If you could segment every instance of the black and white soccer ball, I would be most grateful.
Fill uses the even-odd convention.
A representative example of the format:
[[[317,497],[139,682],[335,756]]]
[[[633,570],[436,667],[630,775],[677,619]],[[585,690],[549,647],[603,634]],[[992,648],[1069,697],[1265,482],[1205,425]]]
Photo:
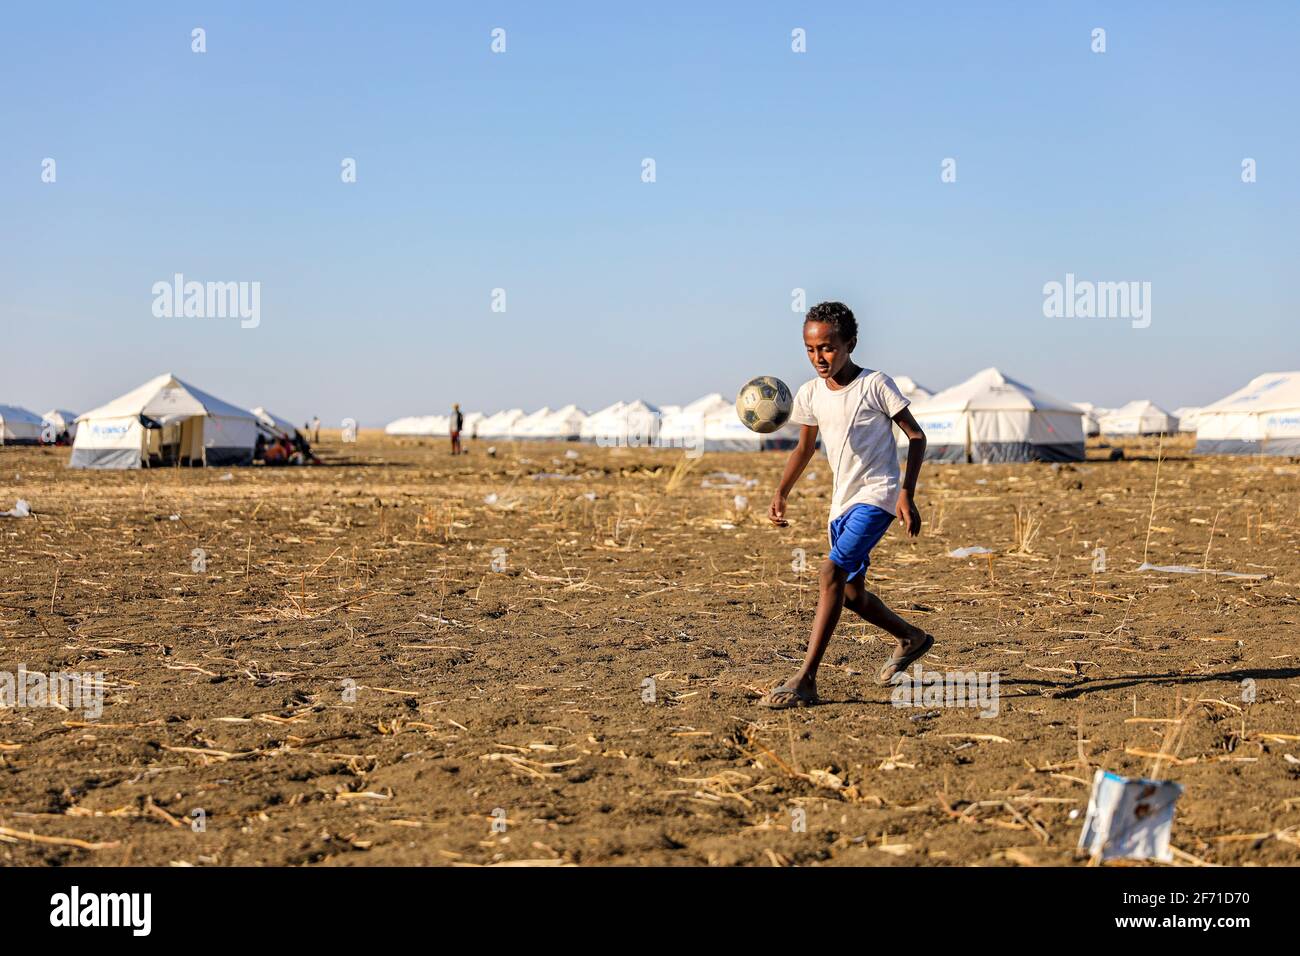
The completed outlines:
[[[787,385],[773,376],[759,376],[746,383],[740,390],[736,400],[736,409],[741,422],[752,431],[764,434],[774,432],[788,421],[792,408],[792,395]]]

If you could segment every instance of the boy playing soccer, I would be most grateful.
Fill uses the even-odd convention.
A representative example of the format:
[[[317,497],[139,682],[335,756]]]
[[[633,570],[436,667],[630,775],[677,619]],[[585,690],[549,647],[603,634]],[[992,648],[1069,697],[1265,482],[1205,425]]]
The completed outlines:
[[[912,500],[927,441],[893,380],[882,372],[858,367],[850,357],[857,340],[857,325],[853,312],[840,302],[823,302],[808,311],[803,328],[804,346],[819,377],[805,383],[795,396],[791,419],[802,426],[798,444],[791,454],[770,507],[770,520],[784,527],[787,496],[813,456],[820,431],[833,477],[833,492],[829,520],[830,554],[819,571],[819,598],[805,659],[798,673],[763,697],[762,705],[778,709],[817,704],[816,672],[844,605],[893,636],[898,645],[878,675],[884,685],[931,649],[934,637],[900,618],[864,587],[869,554],[896,515],[910,537],[920,533],[921,518]],[[891,423],[896,423],[910,440],[905,473],[900,487],[897,454]]]

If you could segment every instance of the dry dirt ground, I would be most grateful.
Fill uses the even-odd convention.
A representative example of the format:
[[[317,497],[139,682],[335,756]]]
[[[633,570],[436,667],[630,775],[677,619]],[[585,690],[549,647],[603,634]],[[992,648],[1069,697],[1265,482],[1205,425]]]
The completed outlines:
[[[791,527],[775,530],[763,516],[785,455],[706,455],[681,471],[682,452],[500,443],[453,460],[441,441],[398,441],[364,432],[358,444],[324,441],[325,466],[87,473],[65,470],[68,450],[0,448],[0,510],[26,498],[36,517],[0,520],[0,671],[103,673],[103,714],[30,706],[0,710],[0,865],[742,864],[763,865],[1082,865],[1074,850],[1094,769],[1169,777],[1185,786],[1172,834],[1179,864],[1296,864],[1300,859],[1300,465],[1285,459],[1189,459],[1187,441],[1127,447],[1128,459],[1075,465],[927,466],[919,494],[927,528],[915,541],[892,529],[876,552],[868,586],[939,638],[927,667],[999,675],[997,716],[968,707],[897,707],[873,678],[889,649],[879,633],[847,613],[821,672],[822,707],[775,713],[755,707],[757,693],[791,673],[804,647],[824,543],[830,475],[821,457],[791,501]],[[1135,571],[1147,560],[1266,576],[1262,579]],[[947,556],[972,544],[993,549],[993,558]]]

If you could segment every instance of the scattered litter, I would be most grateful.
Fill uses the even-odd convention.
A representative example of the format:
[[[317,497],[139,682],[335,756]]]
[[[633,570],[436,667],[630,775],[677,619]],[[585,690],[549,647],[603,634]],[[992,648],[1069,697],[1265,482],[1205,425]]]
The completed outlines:
[[[595,501],[597,496],[595,492],[588,492],[580,496],[589,501]]]
[[[1095,775],[1078,848],[1101,860],[1120,859],[1144,859],[1171,862],[1170,837],[1176,802],[1183,792],[1182,786],[1174,782],[1143,779],[1130,779],[1098,769]]]
[[[31,511],[29,503],[24,499],[17,499],[15,507],[12,509],[4,512],[0,512],[0,517],[24,518],[31,516]]]
[[[579,454],[575,451],[571,449],[565,452],[565,458],[573,460],[579,458]]]
[[[1156,566],[1146,562],[1137,568],[1137,572],[1148,571],[1154,571],[1164,573],[1189,574],[1208,574],[1234,578],[1254,580],[1265,580],[1270,576],[1266,574],[1245,573],[1194,567],[1185,565]]]
[[[490,493],[484,497],[484,503],[490,505],[496,504],[500,497],[495,493]]]
[[[497,450],[495,446],[490,446],[486,452],[489,457],[495,457],[497,453]]]
[[[169,520],[174,521],[180,521],[180,514],[173,514],[169,516]]]
[[[738,474],[729,472],[714,472],[704,478],[701,483],[701,488],[717,488],[721,489],[750,488],[758,485],[758,479],[747,479]]]
[[[980,485],[987,485],[988,483],[987,479],[980,478],[982,479],[976,479],[975,484]]]
[[[734,507],[737,512],[742,512],[747,510],[749,502],[747,497],[743,495],[734,495]]]
[[[948,553],[948,556],[952,558],[962,558],[974,555],[987,554],[995,553],[990,549],[982,546],[970,546],[956,549]]]
[[[723,530],[734,530],[736,526],[734,524],[726,522],[718,523],[718,527]]]
[[[533,480],[539,480],[548,479],[568,481],[571,480],[578,480],[585,476],[555,473],[540,472],[528,476]]]
[[[229,472],[219,477],[218,480],[223,481],[232,481],[234,478],[234,474]]]

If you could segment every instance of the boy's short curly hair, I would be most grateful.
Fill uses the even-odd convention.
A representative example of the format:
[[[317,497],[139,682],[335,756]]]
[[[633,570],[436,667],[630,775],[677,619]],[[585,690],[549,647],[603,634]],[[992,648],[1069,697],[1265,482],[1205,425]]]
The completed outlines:
[[[821,322],[829,324],[834,328],[842,340],[847,343],[856,339],[858,332],[857,322],[852,310],[842,303],[835,301],[826,301],[813,306],[807,313],[804,322]]]

